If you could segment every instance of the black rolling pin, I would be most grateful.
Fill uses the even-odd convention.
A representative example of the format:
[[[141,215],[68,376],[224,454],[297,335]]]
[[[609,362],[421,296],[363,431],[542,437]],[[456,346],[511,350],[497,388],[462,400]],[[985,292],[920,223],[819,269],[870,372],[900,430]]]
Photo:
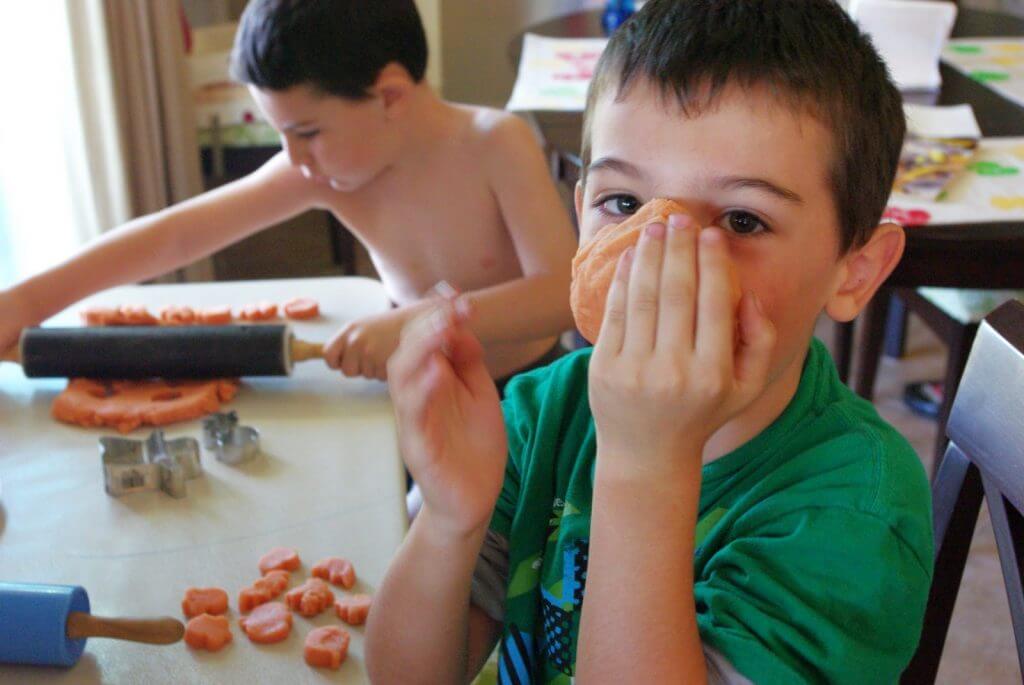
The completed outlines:
[[[296,340],[289,327],[284,325],[225,326],[135,326],[113,327],[35,328],[24,329],[14,354],[5,356],[5,360],[20,362],[26,376],[31,378],[78,377],[101,379],[176,378],[181,379],[220,378],[244,376],[285,376],[291,373],[293,362],[323,357],[322,345]]]

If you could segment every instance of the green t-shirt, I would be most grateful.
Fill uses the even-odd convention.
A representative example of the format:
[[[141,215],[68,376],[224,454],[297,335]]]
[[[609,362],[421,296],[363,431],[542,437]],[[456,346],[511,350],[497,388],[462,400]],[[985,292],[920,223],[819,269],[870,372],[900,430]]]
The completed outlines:
[[[929,486],[922,467],[910,445],[875,413],[875,409],[840,382],[829,354],[817,339],[810,346],[797,392],[781,416],[751,441],[703,468],[695,551],[695,602],[702,643],[717,650],[744,676],[757,683],[895,683],[917,646],[932,573],[933,550]],[[587,396],[588,348],[512,381],[503,404],[510,450],[504,485],[491,522],[491,531],[509,542],[509,574],[499,660],[499,683],[569,683],[575,672],[576,643],[586,580],[595,459],[595,431]]]

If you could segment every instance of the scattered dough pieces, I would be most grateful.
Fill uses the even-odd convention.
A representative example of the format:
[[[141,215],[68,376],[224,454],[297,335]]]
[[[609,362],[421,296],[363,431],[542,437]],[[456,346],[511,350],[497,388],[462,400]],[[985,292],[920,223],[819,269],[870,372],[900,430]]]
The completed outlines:
[[[314,577],[321,578],[346,589],[350,589],[355,585],[356,579],[355,571],[353,565],[348,560],[338,557],[330,557],[322,560],[312,567],[311,573]]]
[[[355,594],[340,598],[335,603],[336,614],[341,620],[350,625],[360,625],[364,624],[368,616],[372,602],[372,596],[365,594]]]
[[[338,669],[346,659],[350,638],[349,633],[339,626],[324,626],[310,631],[305,640],[304,657],[307,664],[314,667],[323,668]]]
[[[204,649],[210,651],[218,651],[232,640],[228,619],[221,615],[216,616],[204,613],[190,619],[186,625],[184,640],[187,645],[195,649]]]
[[[258,563],[258,567],[262,575],[266,575],[273,570],[296,571],[300,566],[301,562],[298,554],[296,550],[289,548],[281,547],[277,547],[272,549],[261,557]]]
[[[252,642],[262,644],[269,644],[282,641],[288,637],[292,628],[292,614],[285,605],[279,602],[269,602],[256,607],[249,616],[242,617],[239,621],[240,626]]]
[[[191,587],[186,590],[182,605],[182,610],[186,618],[192,618],[204,614],[218,615],[226,612],[228,608],[228,594],[221,588],[197,588]]]
[[[320,315],[318,302],[309,298],[297,298],[286,302],[283,306],[284,315],[289,319],[298,320],[303,320],[315,318]]]
[[[334,594],[323,580],[316,578],[311,578],[303,584],[289,591],[285,596],[285,600],[289,608],[308,618],[318,615],[334,603]]]

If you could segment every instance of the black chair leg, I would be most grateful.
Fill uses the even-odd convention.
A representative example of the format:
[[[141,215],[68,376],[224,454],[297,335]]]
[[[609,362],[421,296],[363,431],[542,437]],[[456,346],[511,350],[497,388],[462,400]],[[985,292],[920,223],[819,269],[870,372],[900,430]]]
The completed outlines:
[[[978,323],[964,324],[957,335],[950,336],[948,343],[947,367],[943,387],[943,397],[937,420],[937,433],[932,471],[932,475],[937,474],[948,443],[946,428],[953,401],[969,356],[978,328]]]
[[[935,479],[933,490],[934,511],[933,516],[936,550],[935,571],[918,650],[900,679],[901,685],[927,685],[935,682],[942,654],[983,497],[982,479],[978,470],[955,446],[951,446],[950,451]]]
[[[909,314],[905,301],[894,293],[891,299],[885,330],[885,355],[891,358],[900,358],[905,354],[906,340],[906,331]]]
[[[834,322],[833,327],[833,351],[839,378],[844,383],[848,382],[851,369],[852,357],[852,349],[855,326],[855,320],[848,322]]]
[[[863,322],[862,326],[861,354],[854,387],[855,392],[868,400],[872,400],[875,381],[884,339],[885,327],[892,292],[891,288],[884,287],[877,292],[862,314]]]

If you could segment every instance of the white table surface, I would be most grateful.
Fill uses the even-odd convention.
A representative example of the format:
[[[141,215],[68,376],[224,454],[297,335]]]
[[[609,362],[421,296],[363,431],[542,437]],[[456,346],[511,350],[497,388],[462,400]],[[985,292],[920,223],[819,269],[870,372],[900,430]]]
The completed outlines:
[[[0,683],[50,682],[87,683],[236,683],[367,682],[362,659],[363,628],[353,628],[348,660],[338,672],[307,667],[302,657],[304,637],[313,627],[341,623],[331,610],[311,620],[295,615],[291,637],[277,645],[254,646],[237,625],[237,592],[258,577],[257,558],[275,545],[296,547],[303,567],[293,574],[291,588],[309,576],[311,565],[325,556],[343,556],[354,562],[359,580],[356,591],[374,592],[405,532],[404,485],[391,407],[384,383],[342,377],[319,361],[300,362],[290,378],[247,379],[228,408],[238,411],[241,423],[260,429],[264,461],[235,467],[221,463],[203,450],[204,476],[188,482],[188,496],[178,501],[159,491],[112,497],[105,494],[97,438],[117,433],[112,429],[86,429],[59,424],[50,418],[49,406],[65,381],[26,379],[18,366],[0,363],[0,580],[83,585],[90,595],[93,615],[181,617],[180,602],[187,586],[219,586],[229,591],[233,642],[217,654],[189,649],[184,643],[161,647],[90,638],[81,661],[71,669],[0,666]],[[378,282],[354,277],[126,287],[102,293],[83,303],[144,304],[155,313],[164,304],[241,305],[265,299],[279,303],[296,296],[310,296],[321,302],[321,319],[293,324],[299,338],[323,342],[347,320],[388,308],[388,301]],[[166,437],[202,436],[199,420],[165,428]],[[47,323],[77,326],[79,304]],[[129,437],[145,438],[151,429],[142,427]]]

